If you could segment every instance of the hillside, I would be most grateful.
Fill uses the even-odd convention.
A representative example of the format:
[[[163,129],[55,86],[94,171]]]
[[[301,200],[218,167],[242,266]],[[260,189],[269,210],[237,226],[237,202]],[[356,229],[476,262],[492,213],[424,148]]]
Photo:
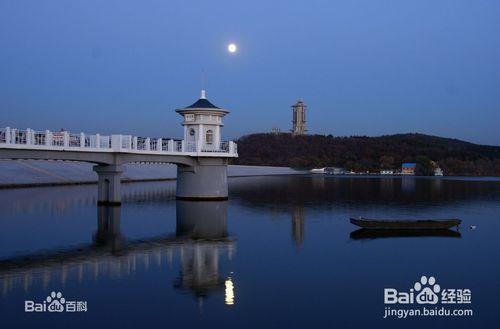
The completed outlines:
[[[249,165],[289,166],[299,168],[308,168],[330,166],[341,167],[356,171],[370,171],[375,172],[381,169],[395,169],[400,168],[402,162],[417,162],[417,172],[424,175],[431,174],[432,170],[431,160],[437,162],[447,175],[490,175],[500,176],[500,147],[494,146],[479,145],[459,140],[421,134],[401,134],[376,137],[357,136],[347,137],[338,137],[319,135],[292,136],[291,134],[269,134],[253,134],[242,137],[237,141],[239,156],[235,163]]]

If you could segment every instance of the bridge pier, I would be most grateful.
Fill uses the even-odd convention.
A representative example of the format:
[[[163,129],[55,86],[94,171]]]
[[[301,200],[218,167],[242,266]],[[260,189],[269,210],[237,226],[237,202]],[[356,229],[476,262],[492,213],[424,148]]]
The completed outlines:
[[[97,165],[92,168],[98,174],[98,205],[121,205],[121,176],[124,168],[120,165]]]
[[[207,201],[212,201],[228,200],[227,169],[227,159],[223,158],[203,158],[198,160],[196,164],[191,166],[177,166],[177,189],[176,198],[180,200]]]

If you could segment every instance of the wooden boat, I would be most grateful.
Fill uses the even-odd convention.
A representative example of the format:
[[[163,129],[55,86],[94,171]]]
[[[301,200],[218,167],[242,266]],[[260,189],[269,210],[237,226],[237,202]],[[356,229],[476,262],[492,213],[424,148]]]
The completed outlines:
[[[460,232],[454,230],[446,229],[372,229],[360,228],[350,233],[350,238],[354,240],[369,240],[383,238],[401,238],[424,237],[433,237],[456,238],[461,238]]]
[[[455,226],[458,227],[462,221],[458,219],[430,220],[401,220],[369,219],[360,217],[358,218],[350,218],[351,223],[360,227],[368,229],[447,229],[451,228]]]

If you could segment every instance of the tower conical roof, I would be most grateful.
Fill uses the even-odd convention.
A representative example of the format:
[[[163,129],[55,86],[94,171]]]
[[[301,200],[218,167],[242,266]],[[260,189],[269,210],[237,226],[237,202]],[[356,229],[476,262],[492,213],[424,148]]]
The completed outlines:
[[[200,98],[194,103],[187,107],[186,108],[186,109],[193,108],[199,108],[204,109],[202,108],[213,109],[218,109],[220,108],[216,106],[206,99],[206,93],[204,89],[202,89],[201,92]]]

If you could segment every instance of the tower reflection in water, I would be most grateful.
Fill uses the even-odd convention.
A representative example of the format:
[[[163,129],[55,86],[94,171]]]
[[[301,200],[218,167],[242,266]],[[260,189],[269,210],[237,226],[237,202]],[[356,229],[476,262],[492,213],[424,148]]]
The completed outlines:
[[[123,236],[120,229],[121,219],[121,207],[99,206],[97,210],[97,229],[92,238],[93,243],[69,248],[18,256],[0,260],[0,284],[4,298],[12,290],[20,287],[25,291],[39,287],[46,289],[50,286],[64,285],[68,282],[80,283],[86,280],[97,280],[101,277],[122,277],[132,275],[141,265],[146,270],[155,265],[162,268],[166,262],[171,263],[174,254],[179,253],[181,268],[179,278],[174,282],[174,287],[193,293],[200,303],[212,292],[225,290],[225,300],[228,305],[234,304],[234,286],[231,278],[221,276],[219,261],[225,252],[230,260],[235,252],[235,241],[227,233],[227,201],[196,202],[192,201],[177,201],[176,218],[176,232],[138,240],[130,240]]]
[[[234,250],[234,241],[228,237],[227,228],[227,201],[216,202],[212,201],[177,201],[176,211],[177,217],[177,238],[187,240],[180,245],[181,270],[179,279],[174,283],[174,287],[191,292],[197,297],[200,304],[210,292],[224,290],[226,295],[226,304],[230,305],[234,304],[234,286],[231,278],[224,279],[219,273],[219,259],[223,250],[227,251],[227,257],[231,260]]]
[[[297,248],[301,246],[304,240],[305,236],[305,209],[303,205],[298,205],[292,208],[292,239],[294,243]]]

